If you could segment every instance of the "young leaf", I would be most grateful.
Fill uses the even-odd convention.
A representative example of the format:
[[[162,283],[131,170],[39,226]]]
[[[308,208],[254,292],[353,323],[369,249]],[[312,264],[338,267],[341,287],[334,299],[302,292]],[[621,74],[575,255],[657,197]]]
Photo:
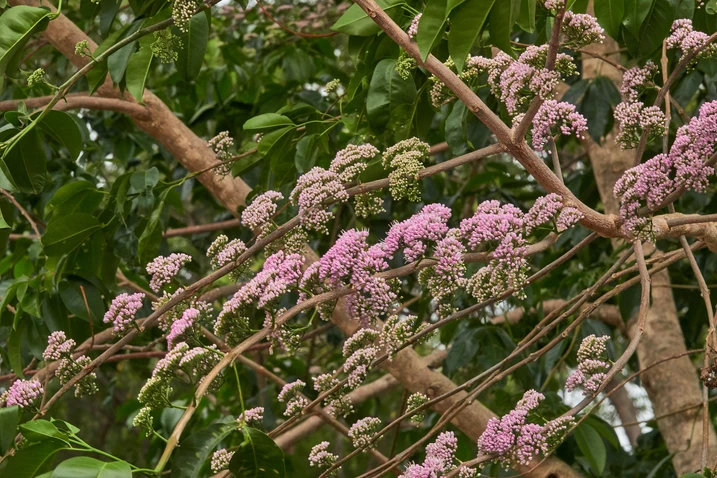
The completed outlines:
[[[50,20],[58,16],[48,9],[23,5],[17,5],[8,9],[0,15],[0,93],[3,88],[5,75],[12,77],[21,60],[26,55],[25,46],[31,37],[35,34],[45,30]]]
[[[240,476],[246,478],[280,478],[285,477],[284,453],[269,436],[254,428],[245,427],[242,431],[244,435],[244,441],[235,452],[229,465],[229,469],[233,476]]]
[[[172,465],[173,474],[178,478],[198,478],[201,474],[202,467],[206,463],[214,449],[233,431],[237,430],[237,424],[235,421],[230,423],[215,423],[205,428],[193,433],[180,443],[182,452],[174,455],[174,461]]]
[[[468,0],[461,4],[450,14],[451,26],[448,39],[448,49],[458,71],[461,72],[470,51],[476,40],[495,1],[496,0]]]
[[[211,17],[208,11],[198,13],[192,17],[187,26],[188,30],[179,34],[179,36],[182,41],[182,46],[178,53],[178,58],[176,62],[176,66],[179,73],[186,80],[192,80],[197,77],[201,68],[206,50],[209,36],[210,22]]]
[[[124,77],[127,66],[131,55],[135,50],[137,42],[133,41],[114,52],[107,58],[107,65],[111,78],[113,82],[119,84]],[[128,37],[138,31],[142,25],[142,20],[137,20],[130,25],[118,39],[118,40],[122,40]]]

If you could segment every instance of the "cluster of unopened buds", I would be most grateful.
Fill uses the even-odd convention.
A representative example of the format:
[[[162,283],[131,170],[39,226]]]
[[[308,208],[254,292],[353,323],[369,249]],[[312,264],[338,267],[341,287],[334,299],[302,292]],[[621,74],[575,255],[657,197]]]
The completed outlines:
[[[577,353],[578,367],[568,378],[565,385],[566,390],[570,392],[578,387],[582,387],[585,395],[594,395],[599,391],[606,378],[606,372],[610,369],[610,364],[603,359],[606,349],[606,345],[610,338],[609,336],[596,337],[595,335],[588,335],[582,342]]]
[[[640,97],[643,92],[653,87],[651,80],[657,70],[657,66],[649,60],[643,67],[636,66],[625,72],[623,82],[620,90],[624,100],[615,107],[614,115],[619,127],[616,141],[622,149],[636,148],[644,131],[649,141],[664,135],[665,125],[665,116],[658,106],[645,106]]]
[[[458,440],[453,432],[444,432],[439,434],[435,441],[426,446],[426,455],[424,461],[420,464],[409,464],[403,475],[398,478],[412,478],[441,477],[454,470],[457,471],[458,478],[472,478],[477,476],[477,470],[456,463],[455,453],[458,447]]]
[[[0,396],[0,404],[9,407],[17,406],[23,409],[36,410],[45,391],[39,381],[18,379],[11,385],[9,389]]]
[[[43,358],[47,364],[52,361],[59,361],[55,374],[62,385],[66,384],[76,375],[81,372],[83,368],[91,363],[91,359],[85,355],[81,355],[75,358],[73,354],[76,344],[73,339],[68,339],[63,331],[55,331],[48,338],[48,345],[43,353]],[[92,372],[81,378],[75,385],[75,397],[95,394],[98,390],[96,383],[96,374]]]
[[[226,176],[231,170],[231,164],[230,162],[233,157],[232,150],[234,143],[234,141],[227,131],[223,131],[218,134],[209,140],[207,144],[214,151],[216,158],[223,163],[219,165],[214,169],[220,176]]]
[[[542,425],[527,421],[533,415],[537,415],[535,411],[544,399],[544,395],[533,390],[528,390],[512,411],[500,418],[491,418],[478,441],[478,453],[490,455],[507,469],[520,465],[526,465],[540,455],[545,455],[555,448],[564,438],[569,428],[575,423],[572,416],[559,417]]]

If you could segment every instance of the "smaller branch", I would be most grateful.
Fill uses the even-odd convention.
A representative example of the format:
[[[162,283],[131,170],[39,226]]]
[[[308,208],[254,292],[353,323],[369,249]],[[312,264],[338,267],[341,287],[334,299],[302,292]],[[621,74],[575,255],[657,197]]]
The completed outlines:
[[[143,119],[149,119],[149,114],[144,106],[128,101],[122,99],[90,96],[84,93],[70,93],[65,96],[63,101],[54,105],[52,109],[61,111],[73,109],[83,109],[112,111],[126,114]],[[24,102],[29,109],[42,108],[46,106],[53,100],[54,96],[41,96],[43,97],[28,98],[24,99],[0,101],[0,111],[12,111],[16,110],[19,103]]]
[[[224,221],[211,223],[172,229],[165,231],[163,235],[165,237],[171,237],[191,235],[220,230],[235,228],[241,225],[241,219],[231,219]]]
[[[0,193],[8,198],[12,204],[16,207],[29,223],[33,230],[36,237],[38,241],[41,241],[41,235],[37,226],[37,225],[30,215],[19,203],[14,197],[13,195],[4,189],[0,188]]]

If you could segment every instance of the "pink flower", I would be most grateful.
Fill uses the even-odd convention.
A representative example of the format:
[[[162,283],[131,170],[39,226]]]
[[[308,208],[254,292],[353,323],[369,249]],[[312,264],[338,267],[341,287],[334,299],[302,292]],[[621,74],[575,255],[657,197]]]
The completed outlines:
[[[180,253],[174,253],[166,257],[160,256],[156,258],[146,266],[147,273],[152,275],[150,286],[155,292],[159,292],[164,285],[171,283],[172,279],[176,276],[184,265],[192,260],[190,255]]]
[[[38,400],[45,391],[39,381],[16,380],[7,392],[6,403],[6,407],[17,406],[24,408],[35,406]]]
[[[137,313],[142,307],[142,300],[146,295],[142,293],[128,294],[123,292],[113,300],[108,310],[104,316],[104,323],[113,323],[113,331],[115,335],[123,335],[133,324]]]

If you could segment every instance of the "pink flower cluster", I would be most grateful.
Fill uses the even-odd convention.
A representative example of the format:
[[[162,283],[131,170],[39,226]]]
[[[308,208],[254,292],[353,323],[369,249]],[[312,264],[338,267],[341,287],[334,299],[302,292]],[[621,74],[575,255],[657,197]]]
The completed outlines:
[[[213,473],[218,473],[224,470],[228,469],[231,460],[235,452],[224,449],[219,449],[214,452],[212,456],[210,466]]]
[[[383,252],[387,258],[393,256],[401,247],[406,262],[412,262],[418,260],[426,253],[429,243],[436,243],[442,239],[448,231],[447,223],[451,216],[451,209],[441,204],[436,203],[424,206],[418,213],[403,221],[393,225],[389,231],[382,245]]]
[[[324,441],[312,447],[309,457],[309,463],[311,467],[315,466],[318,468],[327,468],[333,465],[338,459],[338,455],[329,452],[327,448],[331,445],[328,441]]]
[[[418,31],[418,25],[422,15],[422,13],[419,13],[413,18],[409,27],[407,31],[408,36],[412,39],[417,35]]]
[[[589,395],[596,394],[599,390],[606,378],[606,371],[610,368],[610,364],[601,359],[606,350],[606,344],[610,338],[609,336],[596,337],[595,335],[589,335],[583,339],[577,353],[578,367],[568,378],[565,385],[566,390],[570,392],[578,387],[582,387],[585,395]]]
[[[242,253],[246,251],[246,245],[239,239],[235,239],[229,240],[227,236],[222,234],[216,238],[207,250],[207,256],[210,260],[211,265],[214,270],[219,269],[227,264],[236,262]]]
[[[4,395],[5,401],[7,407],[18,406],[21,408],[31,408],[35,406],[44,392],[43,388],[39,381],[16,380]]]
[[[565,37],[565,41],[571,48],[578,49],[593,43],[601,43],[605,40],[604,30],[599,24],[594,16],[587,14],[578,14],[571,11],[566,11],[563,18],[562,32]]]
[[[328,234],[327,223],[333,218],[333,214],[325,209],[329,201],[347,201],[349,197],[337,173],[319,167],[315,167],[300,177],[290,195],[292,203],[299,206],[299,215],[302,226],[308,229]]]
[[[264,407],[255,407],[250,409],[246,410],[237,418],[237,422],[243,425],[248,425],[252,423],[258,423],[262,421],[264,417]]]
[[[301,412],[302,409],[309,405],[309,401],[301,395],[301,392],[306,383],[300,380],[296,380],[295,382],[285,384],[277,397],[280,402],[286,403],[286,409],[283,416],[291,417]]]
[[[200,310],[193,308],[189,308],[184,311],[181,318],[172,323],[169,333],[166,338],[168,347],[171,351],[178,342],[185,339],[194,329],[194,327],[198,325],[198,320],[200,316]]]
[[[629,234],[649,239],[652,234],[650,219],[639,216],[639,210],[644,205],[653,210],[660,207],[669,194],[681,187],[701,192],[706,189],[710,176],[714,174],[714,167],[704,164],[716,151],[715,144],[717,140],[717,100],[702,105],[697,116],[692,118],[689,123],[678,129],[677,134],[668,154],[660,154],[625,172],[615,185],[614,194],[620,201],[620,214],[625,222],[623,227]]]
[[[373,274],[388,268],[384,252],[377,246],[369,247],[367,242],[368,232],[352,229],[341,234],[337,241],[320,260],[307,268],[302,279],[303,285],[318,284],[319,288],[312,288],[312,292],[319,293],[324,289],[319,285],[324,283],[333,288],[349,285],[357,291],[346,298],[347,309],[352,318],[359,320],[365,325],[371,323],[395,303],[396,295],[388,281]],[[306,295],[302,294],[300,299],[305,301]]]
[[[329,171],[336,173],[341,181],[345,183],[355,181],[368,165],[368,161],[379,155],[379,150],[372,145],[368,144],[356,145],[350,144],[343,149],[337,152],[330,164]]]
[[[439,304],[453,304],[450,297],[454,292],[465,285],[465,274],[466,268],[464,260],[466,249],[461,241],[460,229],[451,229],[446,234],[444,238],[437,242],[433,255],[437,262],[434,267],[423,269],[419,274],[419,281],[424,284],[430,290],[432,295]],[[443,316],[454,309],[453,305],[447,307],[439,307],[439,316]]]
[[[162,256],[157,257],[146,266],[147,273],[151,275],[150,287],[156,292],[159,292],[164,285],[171,283],[172,279],[176,276],[184,265],[192,260],[191,256],[181,253],[173,253],[166,257]]]
[[[544,150],[549,138],[552,136],[552,129],[557,126],[560,133],[567,136],[572,134],[579,138],[583,138],[583,134],[587,129],[587,121],[584,116],[577,112],[575,105],[565,102],[558,102],[551,99],[544,102],[540,107],[533,121],[532,138],[532,144],[534,149],[539,150]],[[519,115],[513,122],[518,123],[522,119]]]
[[[436,438],[435,442],[429,444],[426,448],[426,456],[422,464],[413,464],[409,465],[404,474],[399,476],[399,478],[414,478],[437,477],[444,476],[444,473],[451,471],[454,467],[455,454],[457,450],[458,441],[453,432],[443,432]]]
[[[270,190],[260,195],[255,197],[249,205],[243,210],[241,220],[243,225],[253,230],[257,230],[264,231],[271,222],[273,217],[276,213],[277,209],[277,202],[285,198],[283,194],[276,191]]]
[[[354,423],[349,430],[348,435],[352,440],[354,448],[366,448],[372,445],[372,441],[378,430],[378,429],[381,424],[381,420],[375,417],[370,417],[370,416],[361,419]]]
[[[266,258],[262,271],[257,274],[241,288],[237,291],[231,299],[225,302],[215,324],[215,332],[219,335],[231,335],[239,330],[238,338],[248,329],[242,310],[250,307],[255,304],[262,309],[270,306],[283,295],[296,287],[302,274],[301,268],[305,259],[298,254],[287,254],[282,250]]]
[[[519,465],[528,465],[532,460],[540,455],[548,453],[564,436],[568,426],[572,423],[572,419],[562,417],[542,425],[528,422],[529,416],[539,405],[544,398],[542,394],[532,390],[528,390],[512,411],[500,418],[491,418],[478,441],[478,453],[490,454],[507,469]]]
[[[677,49],[681,50],[683,56],[701,49],[696,58],[707,58],[717,55],[717,46],[712,44],[707,44],[709,37],[706,33],[694,30],[691,19],[676,19],[671,28],[671,35],[666,39],[667,49]]]
[[[643,67],[637,66],[631,68],[624,73],[620,90],[620,92],[628,103],[637,102],[641,93],[650,85],[651,79],[657,71],[657,66],[651,61],[647,61]]]
[[[141,293],[129,294],[123,293],[115,297],[110,306],[103,319],[104,323],[113,323],[113,333],[116,335],[124,335],[133,325],[137,312],[142,308],[142,304],[145,294]]]
[[[59,360],[65,356],[69,356],[76,345],[75,341],[72,339],[68,339],[63,331],[54,331],[48,338],[48,344],[43,353],[43,358],[46,362],[51,361]]]
[[[614,116],[619,125],[619,129],[616,140],[622,149],[630,149],[635,148],[638,144],[643,131],[648,131],[648,140],[656,139],[660,137],[664,134],[665,126],[665,116],[658,106],[653,106],[645,107],[642,102],[629,102],[625,101],[620,103],[615,107]]]

